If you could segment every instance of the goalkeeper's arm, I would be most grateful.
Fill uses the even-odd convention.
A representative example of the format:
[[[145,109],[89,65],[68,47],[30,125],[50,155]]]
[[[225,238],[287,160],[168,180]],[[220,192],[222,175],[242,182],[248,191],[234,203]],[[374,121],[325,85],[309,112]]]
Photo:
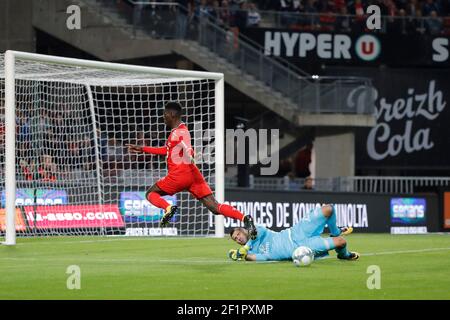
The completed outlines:
[[[256,255],[254,254],[247,254],[246,258],[244,258],[248,261],[256,261]]]
[[[238,249],[234,249],[230,250],[228,254],[229,258],[230,258],[235,261],[240,261],[244,260],[251,261],[256,261],[256,255],[252,254],[248,254],[249,247],[245,246],[242,247]]]
[[[238,249],[235,249],[229,250],[228,254],[229,258],[230,258],[235,261],[244,261],[242,260],[251,261],[266,261],[271,260],[270,256],[267,254],[258,254],[260,253],[254,254],[250,254],[248,253],[249,247],[245,246]]]

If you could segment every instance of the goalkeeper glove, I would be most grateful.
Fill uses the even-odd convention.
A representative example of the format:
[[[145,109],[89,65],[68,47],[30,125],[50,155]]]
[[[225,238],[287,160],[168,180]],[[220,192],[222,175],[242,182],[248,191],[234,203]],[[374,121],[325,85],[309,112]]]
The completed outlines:
[[[245,260],[248,252],[248,248],[246,247],[242,247],[238,249],[233,249],[229,250],[228,254],[229,258],[235,261],[240,261]]]

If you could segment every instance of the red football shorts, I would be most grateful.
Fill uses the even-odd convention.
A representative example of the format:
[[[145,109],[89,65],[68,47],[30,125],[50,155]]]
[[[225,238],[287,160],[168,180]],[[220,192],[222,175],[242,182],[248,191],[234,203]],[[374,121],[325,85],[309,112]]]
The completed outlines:
[[[206,182],[203,176],[200,172],[197,167],[194,167],[190,170],[186,170],[171,172],[165,177],[156,182],[156,184],[161,190],[170,195],[186,190],[190,192],[196,199],[200,199],[207,196],[213,194],[209,186]]]

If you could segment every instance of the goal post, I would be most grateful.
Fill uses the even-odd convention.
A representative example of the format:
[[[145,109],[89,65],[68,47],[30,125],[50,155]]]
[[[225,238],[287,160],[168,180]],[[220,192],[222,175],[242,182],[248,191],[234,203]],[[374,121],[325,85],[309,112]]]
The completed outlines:
[[[168,199],[180,205],[180,215],[172,221],[170,230],[162,230],[158,225],[161,213],[142,198],[147,188],[166,174],[165,157],[134,155],[124,152],[126,143],[149,143],[162,145],[169,134],[162,121],[162,109],[168,101],[179,101],[185,108],[184,121],[191,132],[199,168],[212,188],[218,201],[224,201],[224,79],[221,73],[149,67],[52,56],[7,50],[0,58],[0,107],[4,113],[4,135],[5,145],[0,180],[2,192],[2,205],[0,217],[0,234],[4,233],[6,245],[15,245],[17,234],[28,236],[51,235],[99,235],[116,234],[141,235],[224,236],[224,222],[221,216],[213,216],[201,204],[185,192]]]
[[[5,245],[13,245],[16,243],[15,220],[15,200],[16,196],[15,157],[15,131],[16,129],[15,120],[15,56],[14,52],[8,51],[5,54],[5,65],[4,69],[5,77],[4,83],[5,117],[5,172],[5,213],[6,217],[5,240]],[[9,201],[6,199],[12,199]]]

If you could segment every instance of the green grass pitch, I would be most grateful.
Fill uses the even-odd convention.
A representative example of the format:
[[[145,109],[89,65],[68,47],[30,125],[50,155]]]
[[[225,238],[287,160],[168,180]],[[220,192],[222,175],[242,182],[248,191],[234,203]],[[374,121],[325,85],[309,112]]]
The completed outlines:
[[[450,234],[420,235],[354,234],[347,237],[350,249],[361,253],[360,261],[339,261],[333,252],[330,258],[316,261],[309,267],[297,268],[290,262],[260,263],[230,261],[226,255],[228,249],[236,247],[230,239],[198,238],[165,238],[81,237],[19,238],[17,246],[0,246],[0,299],[7,299],[450,299]],[[66,284],[69,275],[65,272],[69,265],[79,265],[81,272],[81,290],[68,290]],[[372,265],[379,265],[381,272],[381,289],[367,289],[368,269]]]

